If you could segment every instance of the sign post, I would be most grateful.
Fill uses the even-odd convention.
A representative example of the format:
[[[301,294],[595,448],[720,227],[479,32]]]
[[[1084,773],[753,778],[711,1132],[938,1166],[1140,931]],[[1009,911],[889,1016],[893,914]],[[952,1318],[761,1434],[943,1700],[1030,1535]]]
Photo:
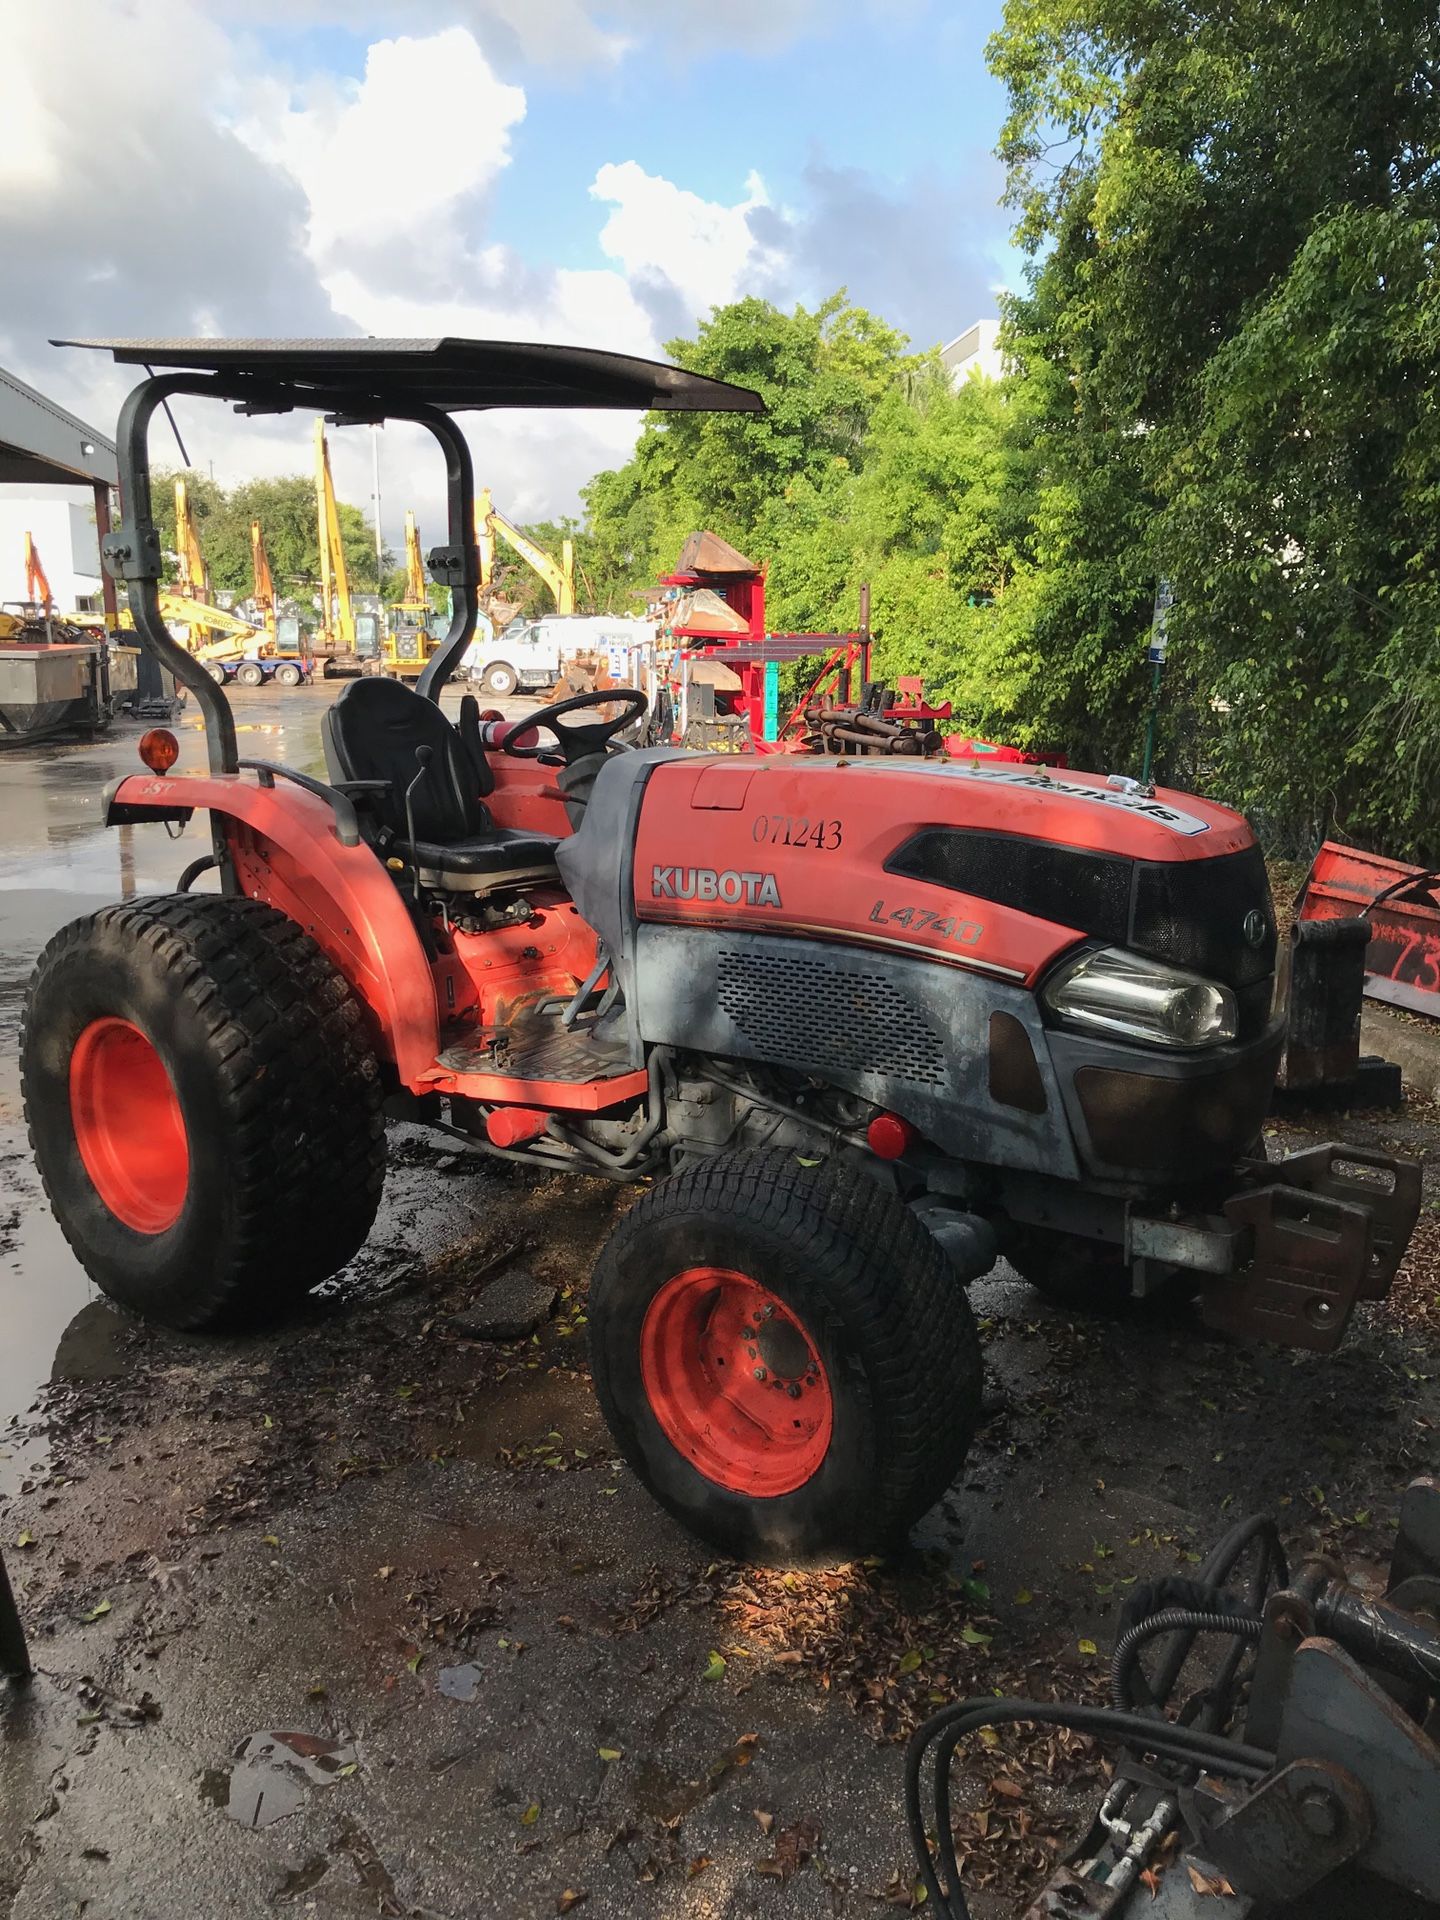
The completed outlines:
[[[1152,779],[1161,685],[1168,647],[1168,616],[1174,601],[1173,585],[1163,576],[1158,583],[1151,629],[1146,643],[1146,658],[1152,669],[1151,701],[1146,730],[1141,778],[1143,784],[1150,786]]]

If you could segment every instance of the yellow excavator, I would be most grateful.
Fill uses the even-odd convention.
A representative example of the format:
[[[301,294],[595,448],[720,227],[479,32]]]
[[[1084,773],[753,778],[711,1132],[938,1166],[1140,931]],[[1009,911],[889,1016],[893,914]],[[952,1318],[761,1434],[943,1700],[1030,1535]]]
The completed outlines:
[[[379,624],[375,616],[354,611],[323,418],[315,418],[314,436],[318,542],[320,557],[320,622],[314,653],[322,660],[325,677],[357,675],[380,661]]]
[[[387,622],[383,645],[384,671],[391,676],[407,680],[416,680],[439,643],[431,631],[431,610],[428,600],[419,536],[414,513],[407,509],[405,521],[406,585],[404,598],[387,609]]]
[[[479,491],[476,504],[476,531],[480,555],[482,603],[488,612],[494,601],[494,569],[496,536],[501,537],[546,585],[555,599],[557,614],[568,615],[576,612],[574,549],[573,540],[564,538],[559,562],[495,509],[489,487]]]

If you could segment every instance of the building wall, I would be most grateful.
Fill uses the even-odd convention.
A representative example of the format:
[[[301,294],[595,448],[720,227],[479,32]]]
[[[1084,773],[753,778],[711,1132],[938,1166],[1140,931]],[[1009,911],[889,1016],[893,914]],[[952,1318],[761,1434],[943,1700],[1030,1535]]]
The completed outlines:
[[[974,372],[990,379],[1000,379],[1004,372],[1004,357],[999,346],[1000,321],[995,318],[984,318],[977,321],[941,349],[941,359],[950,371],[953,382],[958,386]]]
[[[0,486],[0,603],[25,598],[24,534],[31,533],[50,584],[58,612],[69,612],[86,603],[100,604],[101,571],[92,497],[84,487],[57,487],[38,492],[19,486]]]

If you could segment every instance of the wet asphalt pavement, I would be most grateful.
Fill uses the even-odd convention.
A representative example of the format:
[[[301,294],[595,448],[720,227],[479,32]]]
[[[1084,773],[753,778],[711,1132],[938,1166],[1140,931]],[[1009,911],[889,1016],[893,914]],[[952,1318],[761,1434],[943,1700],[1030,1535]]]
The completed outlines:
[[[0,1418],[0,1536],[31,1631],[38,1678],[26,1695],[0,1696],[0,1915],[6,1920],[245,1920],[259,1914],[520,1920],[572,1910],[657,1920],[808,1920],[909,1908],[914,1887],[900,1804],[903,1735],[938,1703],[992,1691],[1095,1696],[1119,1607],[1137,1579],[1184,1570],[1242,1512],[1276,1512],[1290,1541],[1377,1570],[1405,1481],[1434,1467],[1440,1410],[1433,1212],[1399,1305],[1367,1311],[1333,1359],[1238,1348],[1203,1332],[1188,1309],[1094,1322],[1052,1310],[1003,1266],[973,1289],[996,1407],[962,1475],[898,1562],[781,1574],[720,1563],[659,1512],[612,1455],[584,1365],[585,1284],[623,1196],[601,1183],[552,1180],[461,1156],[415,1128],[393,1128],[385,1200],[370,1242],[347,1272],[286,1329],[220,1341],[136,1327],[93,1296],[50,1219],[23,1144],[14,1053],[23,983],[39,947],[64,920],[129,892],[163,891],[192,853],[156,828],[106,833],[98,821],[102,787],[134,762],[135,728],[94,746],[30,747],[0,756]],[[1009,1733],[971,1757],[957,1797],[980,1920],[1015,1912],[1014,1890],[1052,1858],[1100,1780],[1092,1758],[1060,1741]],[[493,1276],[519,1263],[560,1291],[557,1315],[532,1342],[470,1340],[455,1320]],[[236,696],[244,746],[315,771],[325,690]],[[1401,1115],[1355,1117],[1349,1135],[1436,1158],[1436,1110],[1413,1102]],[[204,760],[194,725],[181,728],[184,767]]]

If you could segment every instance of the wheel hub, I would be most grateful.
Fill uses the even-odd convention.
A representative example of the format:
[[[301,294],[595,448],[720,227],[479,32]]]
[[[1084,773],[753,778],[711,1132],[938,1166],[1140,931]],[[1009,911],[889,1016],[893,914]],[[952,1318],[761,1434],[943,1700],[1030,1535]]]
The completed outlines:
[[[659,1289],[648,1309],[641,1333],[641,1373],[652,1414],[670,1442],[703,1476],[732,1491],[756,1497],[776,1497],[797,1490],[817,1473],[828,1451],[833,1429],[833,1402],[828,1377],[813,1341],[795,1312],[751,1277],[735,1270],[700,1266],[677,1274]]]
[[[159,1234],[174,1224],[184,1205],[189,1182],[188,1140],[178,1098],[165,1063],[149,1039],[133,1022],[104,1016],[84,1027],[71,1055],[69,1081],[72,1124],[81,1161],[103,1204],[122,1224],[141,1234]]]

